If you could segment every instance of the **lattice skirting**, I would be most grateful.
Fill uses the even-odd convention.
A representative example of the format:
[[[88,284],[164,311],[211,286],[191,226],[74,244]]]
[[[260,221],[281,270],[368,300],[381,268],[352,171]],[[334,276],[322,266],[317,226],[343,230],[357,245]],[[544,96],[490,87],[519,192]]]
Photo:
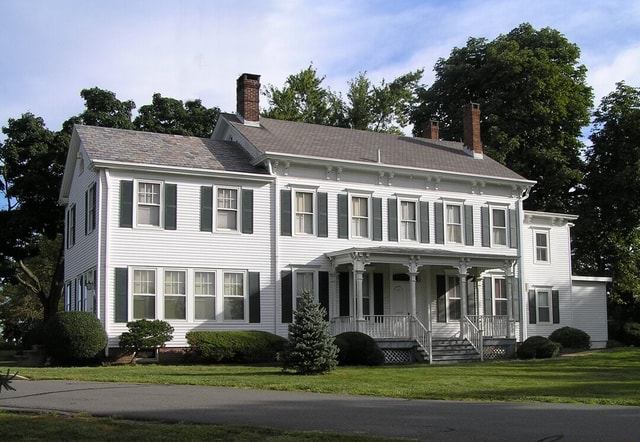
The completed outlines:
[[[414,357],[412,349],[405,349],[389,348],[387,349],[382,349],[385,359],[385,364],[408,364],[414,362]]]
[[[484,360],[503,360],[512,359],[513,355],[512,345],[484,345]]]

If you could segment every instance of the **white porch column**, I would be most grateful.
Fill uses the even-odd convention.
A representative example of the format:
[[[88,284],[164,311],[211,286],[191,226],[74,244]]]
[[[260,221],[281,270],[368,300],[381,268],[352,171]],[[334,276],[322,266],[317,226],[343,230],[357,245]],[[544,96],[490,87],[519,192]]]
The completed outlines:
[[[409,293],[410,297],[410,334],[412,338],[416,337],[415,323],[415,319],[417,316],[417,298],[416,289],[417,277],[419,272],[418,257],[411,256],[408,264],[404,264],[407,268],[410,281],[409,287],[410,289]]]
[[[368,258],[361,253],[351,253],[353,269],[356,300],[355,305],[355,317],[358,322],[364,321],[363,306],[363,276],[365,271],[365,267],[368,263]],[[360,327],[358,327],[359,331]]]
[[[336,306],[339,302],[339,291],[337,273],[335,268],[332,268],[329,274],[329,309],[328,313],[330,321],[335,317],[339,316],[339,310],[336,310]]]
[[[503,269],[505,274],[506,289],[507,305],[507,314],[508,318],[507,325],[507,338],[511,338],[515,330],[511,329],[513,317],[513,307],[512,303],[513,297],[513,261],[505,261],[505,265]]]
[[[464,258],[460,260],[460,263],[457,267],[459,279],[460,289],[461,312],[460,323],[460,335],[463,340],[464,338],[464,328],[463,324],[468,313],[467,310],[468,301],[467,298],[467,273],[470,267],[469,263],[469,259]]]

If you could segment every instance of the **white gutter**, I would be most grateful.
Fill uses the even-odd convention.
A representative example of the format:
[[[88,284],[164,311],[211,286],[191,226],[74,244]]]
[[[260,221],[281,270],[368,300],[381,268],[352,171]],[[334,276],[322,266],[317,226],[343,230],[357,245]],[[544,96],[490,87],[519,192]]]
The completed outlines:
[[[574,281],[583,282],[594,282],[607,283],[611,283],[613,278],[609,277],[604,277],[582,276],[578,276],[574,275],[570,278]]]
[[[130,170],[147,172],[151,171],[169,173],[181,175],[226,178],[240,178],[244,180],[266,182],[274,180],[271,176],[252,173],[204,169],[147,164],[102,160],[93,160],[90,165],[94,168],[112,168],[122,170]]]
[[[338,165],[347,164],[351,165],[354,169],[377,170],[381,168],[393,171],[402,170],[415,174],[419,173],[423,174],[447,176],[453,177],[467,181],[471,178],[477,179],[489,182],[502,183],[517,183],[531,186],[537,183],[536,181],[523,179],[507,178],[476,174],[420,168],[404,166],[349,160],[337,159],[294,154],[287,154],[267,151],[252,161],[252,165],[257,165],[268,159],[296,159],[304,161],[306,164],[313,163],[311,164],[327,165],[327,163]]]

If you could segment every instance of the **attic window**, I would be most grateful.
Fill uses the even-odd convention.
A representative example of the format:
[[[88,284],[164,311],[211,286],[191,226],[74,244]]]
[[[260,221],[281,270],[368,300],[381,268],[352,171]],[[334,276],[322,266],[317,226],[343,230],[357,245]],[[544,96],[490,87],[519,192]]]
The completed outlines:
[[[76,164],[78,169],[78,173],[80,176],[83,172],[85,168],[84,159],[82,155],[82,154],[79,153],[77,157],[77,161]]]

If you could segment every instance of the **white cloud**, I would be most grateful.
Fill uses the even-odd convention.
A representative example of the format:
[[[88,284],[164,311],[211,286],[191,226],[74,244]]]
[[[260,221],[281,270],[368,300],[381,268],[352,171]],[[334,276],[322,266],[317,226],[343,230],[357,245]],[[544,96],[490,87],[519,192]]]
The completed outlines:
[[[623,49],[610,59],[606,58],[602,58],[591,66],[588,75],[588,80],[594,89],[595,105],[597,106],[602,98],[614,90],[616,83],[624,80],[629,86],[640,87],[640,44],[635,46]]]

